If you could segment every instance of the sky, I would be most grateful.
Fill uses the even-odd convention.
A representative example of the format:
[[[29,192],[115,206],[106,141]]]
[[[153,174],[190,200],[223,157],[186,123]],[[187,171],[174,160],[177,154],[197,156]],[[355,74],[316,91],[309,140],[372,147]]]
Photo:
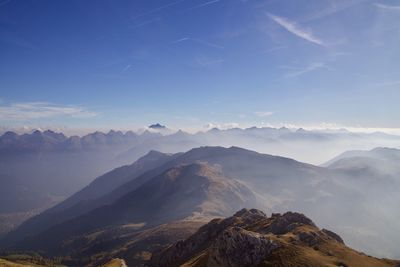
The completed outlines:
[[[203,129],[213,127],[283,126],[324,128],[375,129],[400,133],[400,1],[368,0],[175,0],[95,0],[74,0],[64,1],[42,0],[0,0],[0,124],[2,128],[33,127],[67,129],[137,129],[156,122],[178,129]]]

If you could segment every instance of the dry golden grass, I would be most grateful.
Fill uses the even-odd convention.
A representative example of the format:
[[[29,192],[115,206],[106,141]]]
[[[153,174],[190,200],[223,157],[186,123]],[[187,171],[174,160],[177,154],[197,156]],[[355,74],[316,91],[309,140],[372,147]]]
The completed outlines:
[[[101,266],[102,267],[126,267],[126,265],[124,261],[120,259],[114,259],[109,262]]]
[[[315,267],[336,267],[340,266],[363,267],[391,267],[396,266],[400,263],[397,261],[375,258],[356,251],[340,243],[326,239],[324,241],[313,246],[309,246],[292,242],[294,236],[292,232],[275,238],[284,246],[270,254],[260,266],[267,267],[290,267],[294,266]],[[310,226],[303,226],[296,229],[297,231],[308,232],[318,232],[317,228]]]
[[[4,259],[0,259],[0,267],[44,267],[44,265],[39,265],[27,262],[12,262]]]
[[[259,264],[258,267],[296,267],[300,266],[305,267],[337,267],[341,266],[346,267],[391,267],[400,266],[400,261],[375,258],[356,251],[340,243],[335,241],[324,235],[316,227],[304,225],[299,227],[292,232],[282,235],[267,234],[268,237],[281,244],[281,247],[277,249],[267,256],[264,261]],[[206,267],[208,258],[208,249],[199,253],[180,266],[182,267]],[[295,238],[298,232],[313,232],[319,234],[320,241],[313,246],[304,243]],[[253,230],[257,230],[262,225],[253,225]]]

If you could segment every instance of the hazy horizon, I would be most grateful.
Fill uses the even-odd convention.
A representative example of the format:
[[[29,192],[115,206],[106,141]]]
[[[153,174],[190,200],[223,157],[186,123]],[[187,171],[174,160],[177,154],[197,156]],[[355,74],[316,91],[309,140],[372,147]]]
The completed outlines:
[[[271,128],[275,129],[286,128],[292,131],[303,129],[308,131],[332,133],[347,131],[351,133],[367,134],[380,133],[391,135],[400,135],[400,128],[381,128],[349,127],[323,123],[319,125],[305,125],[287,124],[281,123],[283,124],[270,124],[252,125],[224,124],[211,124],[200,126],[196,128],[169,128],[167,125],[161,124],[167,128],[163,130],[152,129],[145,125],[133,128],[127,128],[123,127],[119,128],[106,127],[90,128],[77,128],[61,127],[21,126],[13,127],[0,125],[0,134],[3,134],[8,131],[19,133],[17,134],[31,133],[37,130],[42,132],[48,130],[64,134],[67,136],[75,136],[73,135],[81,136],[96,132],[101,132],[106,133],[112,131],[120,131],[125,133],[131,131],[136,133],[140,133],[147,130],[148,131],[158,132],[164,135],[167,134],[172,134],[178,131],[183,131],[192,134],[200,132],[206,132],[213,129],[226,130],[239,129],[243,130],[253,128]]]

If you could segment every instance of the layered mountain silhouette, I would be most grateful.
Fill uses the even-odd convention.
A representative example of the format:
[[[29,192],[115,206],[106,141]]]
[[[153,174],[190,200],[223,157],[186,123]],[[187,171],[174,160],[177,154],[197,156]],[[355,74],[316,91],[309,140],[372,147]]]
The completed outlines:
[[[290,183],[292,187],[296,188],[298,183],[313,183],[316,179],[320,179],[321,173],[325,171],[321,168],[306,164],[300,163],[290,159],[266,155],[234,147],[228,149],[220,147],[204,147],[191,150],[184,154],[166,155],[155,152],[150,153],[132,165],[119,168],[98,178],[87,187],[70,198],[40,215],[29,220],[7,237],[7,241],[20,239],[27,235],[31,235],[39,232],[46,228],[72,218],[99,207],[112,203],[127,194],[137,189],[151,179],[169,169],[180,165],[201,162],[206,162],[211,165],[219,166],[224,174],[229,177],[245,178],[245,182],[255,190],[255,194],[259,194],[274,201],[272,196],[267,195],[269,191],[273,194],[280,194],[280,177],[285,177],[285,183]],[[142,166],[146,172],[137,171],[137,166]],[[153,162],[149,158],[157,158]],[[125,181],[118,186],[119,181]],[[273,204],[265,202],[267,206]],[[128,169],[127,173],[123,172]]]
[[[186,237],[211,218],[228,216],[241,207],[255,207],[270,212],[286,210],[295,210],[309,214],[315,218],[318,224],[340,233],[350,245],[376,255],[396,255],[399,225],[389,223],[395,221],[398,212],[393,201],[399,188],[395,176],[371,176],[370,169],[361,169],[359,175],[355,175],[352,168],[334,167],[341,159],[333,163],[327,168],[302,163],[291,159],[263,154],[235,147],[228,148],[218,147],[199,147],[184,153],[168,154],[152,151],[134,163],[116,169],[99,177],[83,189],[58,205],[27,221],[14,231],[1,240],[3,248],[29,250],[39,250],[50,256],[57,255],[70,255],[74,259],[81,259],[87,264],[91,263],[93,255],[97,255],[99,263],[109,259],[111,248],[113,256],[136,257],[129,262],[140,262],[163,244],[174,242],[177,236]],[[373,204],[383,204],[389,213],[384,213]],[[387,194],[387,199],[377,194],[378,190]],[[365,233],[355,231],[361,227]],[[374,235],[374,242],[367,242]],[[371,183],[375,183],[376,187],[371,188]],[[375,170],[375,175],[379,175],[379,170]]]
[[[238,207],[250,207],[256,205],[256,198],[249,188],[237,181],[223,176],[216,170],[205,164],[191,164],[183,166],[172,168],[150,180],[137,189],[125,195],[110,205],[100,207],[66,222],[54,226],[40,234],[24,240],[19,248],[34,248],[34,250],[47,250],[55,253],[62,250],[63,252],[76,250],[80,247],[75,244],[68,249],[61,241],[71,237],[81,235],[111,226],[130,224],[142,224],[147,228],[152,227],[176,220],[186,219],[208,218],[225,215],[231,213]]]
[[[12,218],[15,222],[39,212],[69,196],[88,184],[96,177],[116,167],[131,163],[151,150],[155,150],[167,153],[175,153],[189,150],[194,147],[205,146],[240,146],[249,149],[281,155],[306,161],[310,160],[317,161],[329,158],[337,153],[344,151],[349,146],[342,144],[367,145],[372,147],[379,143],[392,144],[398,144],[398,137],[380,133],[368,134],[356,134],[345,131],[310,131],[302,129],[295,130],[286,128],[255,127],[244,129],[237,128],[222,130],[215,128],[208,131],[191,134],[180,131],[175,133],[169,132],[165,136],[153,131],[145,131],[141,133],[113,131],[107,133],[95,132],[81,137],[77,136],[67,136],[50,130],[38,131],[28,134],[17,134],[13,132],[6,132],[0,138],[0,235],[2,234],[3,218]],[[311,153],[305,153],[309,147],[315,147]],[[329,147],[329,153],[325,153],[327,147]],[[18,195],[18,200],[12,197]],[[25,216],[20,215],[25,212]]]
[[[26,161],[47,171],[54,170],[54,188],[63,187],[63,180],[80,179],[85,173],[83,165],[88,164],[87,173],[107,168],[111,157],[114,164],[134,152],[147,154],[132,164],[122,166],[100,176],[85,187],[57,205],[28,220],[16,229],[0,239],[1,249],[38,250],[49,256],[70,256],[73,264],[103,263],[112,256],[127,258],[135,264],[148,260],[151,254],[162,246],[175,241],[177,237],[185,238],[211,218],[229,216],[240,208],[258,208],[268,212],[277,212],[293,210],[307,214],[315,220],[317,224],[333,230],[341,235],[350,246],[377,256],[398,257],[398,245],[400,226],[396,223],[400,215],[397,207],[399,186],[398,150],[385,148],[345,153],[322,167],[299,162],[288,158],[259,153],[237,147],[198,147],[183,153],[163,153],[149,149],[149,147],[189,147],[215,136],[221,138],[227,132],[216,129],[193,135],[182,132],[162,137],[146,132],[133,138],[142,140],[132,148],[124,140],[129,133],[111,132],[107,134],[96,133],[85,139],[104,144],[103,149],[82,149],[82,144],[77,151],[62,152],[56,151],[66,142],[83,143],[82,138],[68,137],[52,132],[35,132],[30,137],[8,133],[2,136],[3,147],[4,170],[12,166],[12,154],[4,152],[22,140],[38,140],[40,149],[30,147],[19,151],[14,158],[20,161],[26,157]],[[245,130],[233,128],[226,137],[239,136],[249,133],[254,137],[261,138],[267,132],[272,140],[297,135],[309,135],[304,129],[294,132],[287,129],[268,129],[250,128]],[[52,183],[47,180],[33,179],[46,186]],[[1,176],[16,183],[20,180]],[[30,193],[31,199],[38,199],[42,192],[35,197]],[[27,186],[26,182],[21,180],[21,185]],[[10,189],[2,189],[6,195]]]
[[[143,142],[149,141],[153,138],[157,138],[160,134],[145,132],[140,135],[130,132],[125,133],[112,131],[106,134],[98,132],[81,137],[76,136],[68,137],[62,134],[47,130],[42,132],[36,131],[30,134],[18,134],[11,132],[7,132],[0,137],[0,235],[7,230],[7,226],[18,225],[22,219],[44,210],[57,203],[79,190],[101,174],[126,163],[116,159],[117,155],[129,148]],[[150,150],[144,152],[140,151],[130,159],[130,163]]]
[[[135,163],[117,168],[97,178],[87,186],[59,204],[47,210],[38,216],[34,217],[26,222],[13,233],[10,241],[7,237],[8,243],[12,240],[21,238],[27,235],[38,233],[47,228],[56,224],[66,221],[103,205],[109,204],[129,191],[128,187],[122,186],[126,183],[142,175],[148,171],[163,164],[175,156],[154,151],[150,151],[149,153],[138,160]],[[117,192],[109,195],[114,189]],[[136,182],[140,185],[140,179]]]

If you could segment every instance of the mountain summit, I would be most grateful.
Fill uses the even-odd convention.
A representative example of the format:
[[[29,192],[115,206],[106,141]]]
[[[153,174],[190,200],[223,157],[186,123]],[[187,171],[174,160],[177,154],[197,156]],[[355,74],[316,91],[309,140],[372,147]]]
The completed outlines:
[[[157,124],[153,124],[148,127],[148,128],[153,129],[159,130],[162,129],[166,129],[166,126],[159,124],[161,123],[155,123]]]

